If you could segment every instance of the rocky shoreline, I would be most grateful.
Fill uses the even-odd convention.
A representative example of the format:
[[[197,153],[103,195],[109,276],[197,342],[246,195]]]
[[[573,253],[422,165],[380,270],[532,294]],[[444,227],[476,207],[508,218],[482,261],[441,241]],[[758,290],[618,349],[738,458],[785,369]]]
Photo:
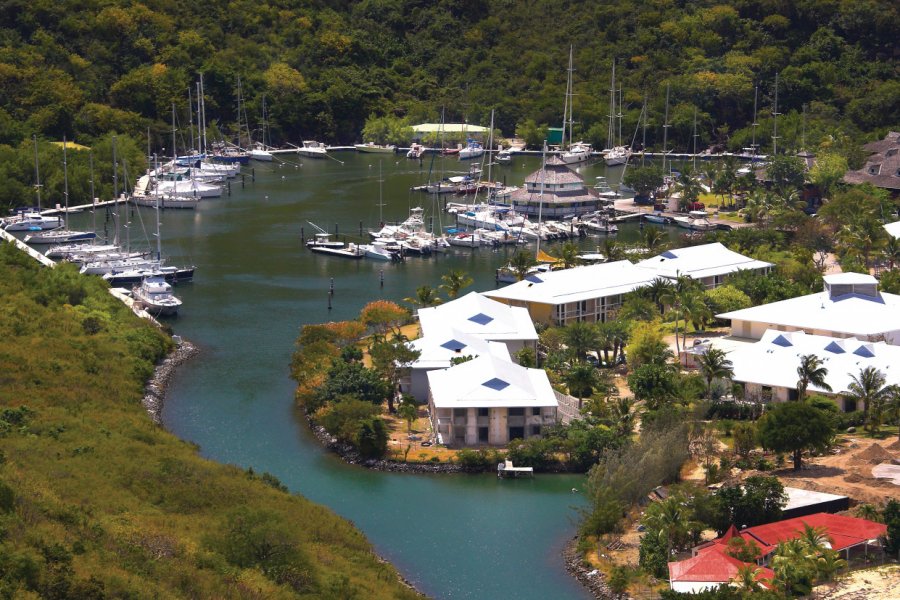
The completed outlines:
[[[155,424],[161,424],[161,415],[168,384],[177,367],[178,367],[200,351],[191,343],[183,340],[166,358],[157,365],[152,376],[146,384],[142,404]]]
[[[627,594],[617,595],[608,586],[603,575],[599,570],[585,566],[577,551],[578,536],[575,536],[567,543],[563,551],[564,564],[567,572],[576,579],[598,600],[604,600],[631,599]]]
[[[338,455],[347,463],[364,467],[373,470],[388,472],[421,473],[459,473],[465,471],[459,465],[443,463],[407,463],[388,460],[364,459],[350,444],[342,443],[329,433],[321,426],[316,424],[306,415],[310,429],[314,435],[324,447]]]

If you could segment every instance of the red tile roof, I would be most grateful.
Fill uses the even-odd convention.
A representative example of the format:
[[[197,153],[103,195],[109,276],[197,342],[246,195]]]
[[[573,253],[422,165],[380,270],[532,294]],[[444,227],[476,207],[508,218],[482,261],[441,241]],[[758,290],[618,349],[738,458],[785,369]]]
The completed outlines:
[[[670,581],[727,583],[733,580],[737,575],[741,566],[748,565],[758,569],[756,580],[762,582],[771,582],[774,578],[774,572],[770,569],[743,562],[720,552],[707,552],[686,560],[668,563]]]

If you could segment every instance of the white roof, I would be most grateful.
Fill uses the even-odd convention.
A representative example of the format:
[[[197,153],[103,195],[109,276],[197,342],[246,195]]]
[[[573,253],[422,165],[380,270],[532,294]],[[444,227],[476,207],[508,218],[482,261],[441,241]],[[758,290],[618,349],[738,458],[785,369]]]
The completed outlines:
[[[454,328],[449,328],[443,331],[435,331],[413,341],[409,345],[414,349],[420,351],[420,357],[411,365],[413,369],[429,369],[446,368],[450,366],[451,359],[464,356],[473,356],[490,355],[507,361],[511,360],[508,348],[504,343],[487,341],[479,337],[467,334]]]
[[[900,296],[879,291],[876,297],[852,293],[832,298],[827,291],[812,294],[754,307],[718,314],[718,318],[753,322],[792,327],[809,331],[817,330],[864,336],[900,332]]]
[[[731,351],[727,356],[732,361],[734,370],[733,380],[770,386],[796,389],[798,379],[797,368],[800,364],[800,355],[814,354],[823,361],[823,365],[827,370],[826,380],[835,395],[847,391],[851,382],[851,376],[859,376],[860,371],[871,365],[885,374],[887,385],[900,384],[900,347],[880,342],[867,342],[852,338],[839,338],[806,334],[802,332],[783,332],[769,329],[759,341]],[[809,390],[823,392],[827,391],[810,384]]]
[[[783,508],[785,511],[794,509],[843,499],[847,499],[847,496],[838,495],[790,487],[784,487],[784,491],[788,498],[787,503]]]
[[[537,340],[538,336],[527,309],[519,307],[512,307],[490,299],[476,292],[472,292],[464,296],[436,307],[422,308],[417,311],[423,335],[428,335],[432,332],[446,331],[449,326],[463,333],[494,341]]]
[[[884,226],[887,231],[891,236],[896,238],[900,238],[900,221],[895,222],[887,224]]]
[[[839,273],[826,275],[822,278],[826,284],[833,285],[877,285],[878,281],[873,275],[850,272],[845,273]]]
[[[626,260],[592,265],[530,275],[523,280],[502,288],[483,293],[489,297],[553,305],[624,294],[649,284],[655,279],[655,275],[647,270],[639,268]]]
[[[557,407],[558,404],[545,370],[527,368],[486,354],[477,358],[446,369],[428,371],[427,375],[432,398],[436,408],[528,407]]]
[[[770,263],[744,256],[727,248],[722,244],[718,242],[696,246],[668,250],[657,256],[639,262],[635,265],[643,269],[647,269],[659,276],[674,279],[681,275],[685,275],[697,279],[713,276],[730,274],[741,270],[754,269],[761,269],[774,266]]]

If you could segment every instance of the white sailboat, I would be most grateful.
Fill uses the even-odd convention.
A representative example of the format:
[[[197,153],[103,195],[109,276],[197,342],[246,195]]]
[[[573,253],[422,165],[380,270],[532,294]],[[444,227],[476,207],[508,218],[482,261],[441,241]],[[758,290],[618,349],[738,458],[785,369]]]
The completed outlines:
[[[9,232],[51,230],[56,229],[62,226],[62,219],[58,215],[50,216],[41,215],[41,188],[36,135],[33,136],[35,163],[35,187],[37,202],[37,210],[31,210],[21,211],[17,214],[2,220],[0,227]]]
[[[68,224],[69,208],[69,201],[67,159],[67,141],[64,135],[63,143],[64,188],[65,222],[63,228],[46,231],[41,230],[25,236],[23,242],[35,245],[40,244],[58,244],[89,240],[96,238],[96,232],[78,231],[70,230]]]
[[[631,149],[626,147],[621,144],[621,123],[622,117],[620,101],[617,112],[615,78],[615,59],[612,65],[612,70],[610,94],[610,106],[609,123],[607,143],[608,147],[605,153],[604,159],[607,166],[616,166],[626,164],[631,156]],[[616,143],[617,139],[616,132],[616,119],[618,119],[618,144]]]
[[[575,164],[587,161],[592,157],[593,149],[590,144],[582,141],[573,142],[573,84],[573,46],[570,47],[567,82],[567,86],[565,98],[563,118],[563,132],[561,144],[566,144],[565,134],[568,125],[569,138],[566,150],[561,153],[560,158],[565,164]]]

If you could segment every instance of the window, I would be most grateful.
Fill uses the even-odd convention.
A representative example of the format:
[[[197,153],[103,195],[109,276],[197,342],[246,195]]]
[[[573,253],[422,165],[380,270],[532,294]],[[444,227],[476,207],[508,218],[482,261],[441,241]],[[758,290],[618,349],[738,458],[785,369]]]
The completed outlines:
[[[453,411],[453,416],[456,417],[465,417],[467,414],[467,409],[463,408],[454,408]]]
[[[773,390],[771,386],[762,386],[761,391],[761,398],[763,402],[771,402],[773,398]]]
[[[488,443],[489,439],[489,427],[478,427],[478,441],[481,443]]]
[[[489,415],[489,409],[485,407],[483,408],[478,408],[478,416],[481,417],[488,417]]]
[[[532,415],[535,416],[540,416],[541,414],[541,408],[539,407],[532,407]]]
[[[508,411],[508,415],[511,416],[524,416],[524,407],[515,407],[513,408],[509,408]]]
[[[541,434],[541,426],[539,425],[532,425],[531,428],[530,434],[533,436],[540,436]]]

